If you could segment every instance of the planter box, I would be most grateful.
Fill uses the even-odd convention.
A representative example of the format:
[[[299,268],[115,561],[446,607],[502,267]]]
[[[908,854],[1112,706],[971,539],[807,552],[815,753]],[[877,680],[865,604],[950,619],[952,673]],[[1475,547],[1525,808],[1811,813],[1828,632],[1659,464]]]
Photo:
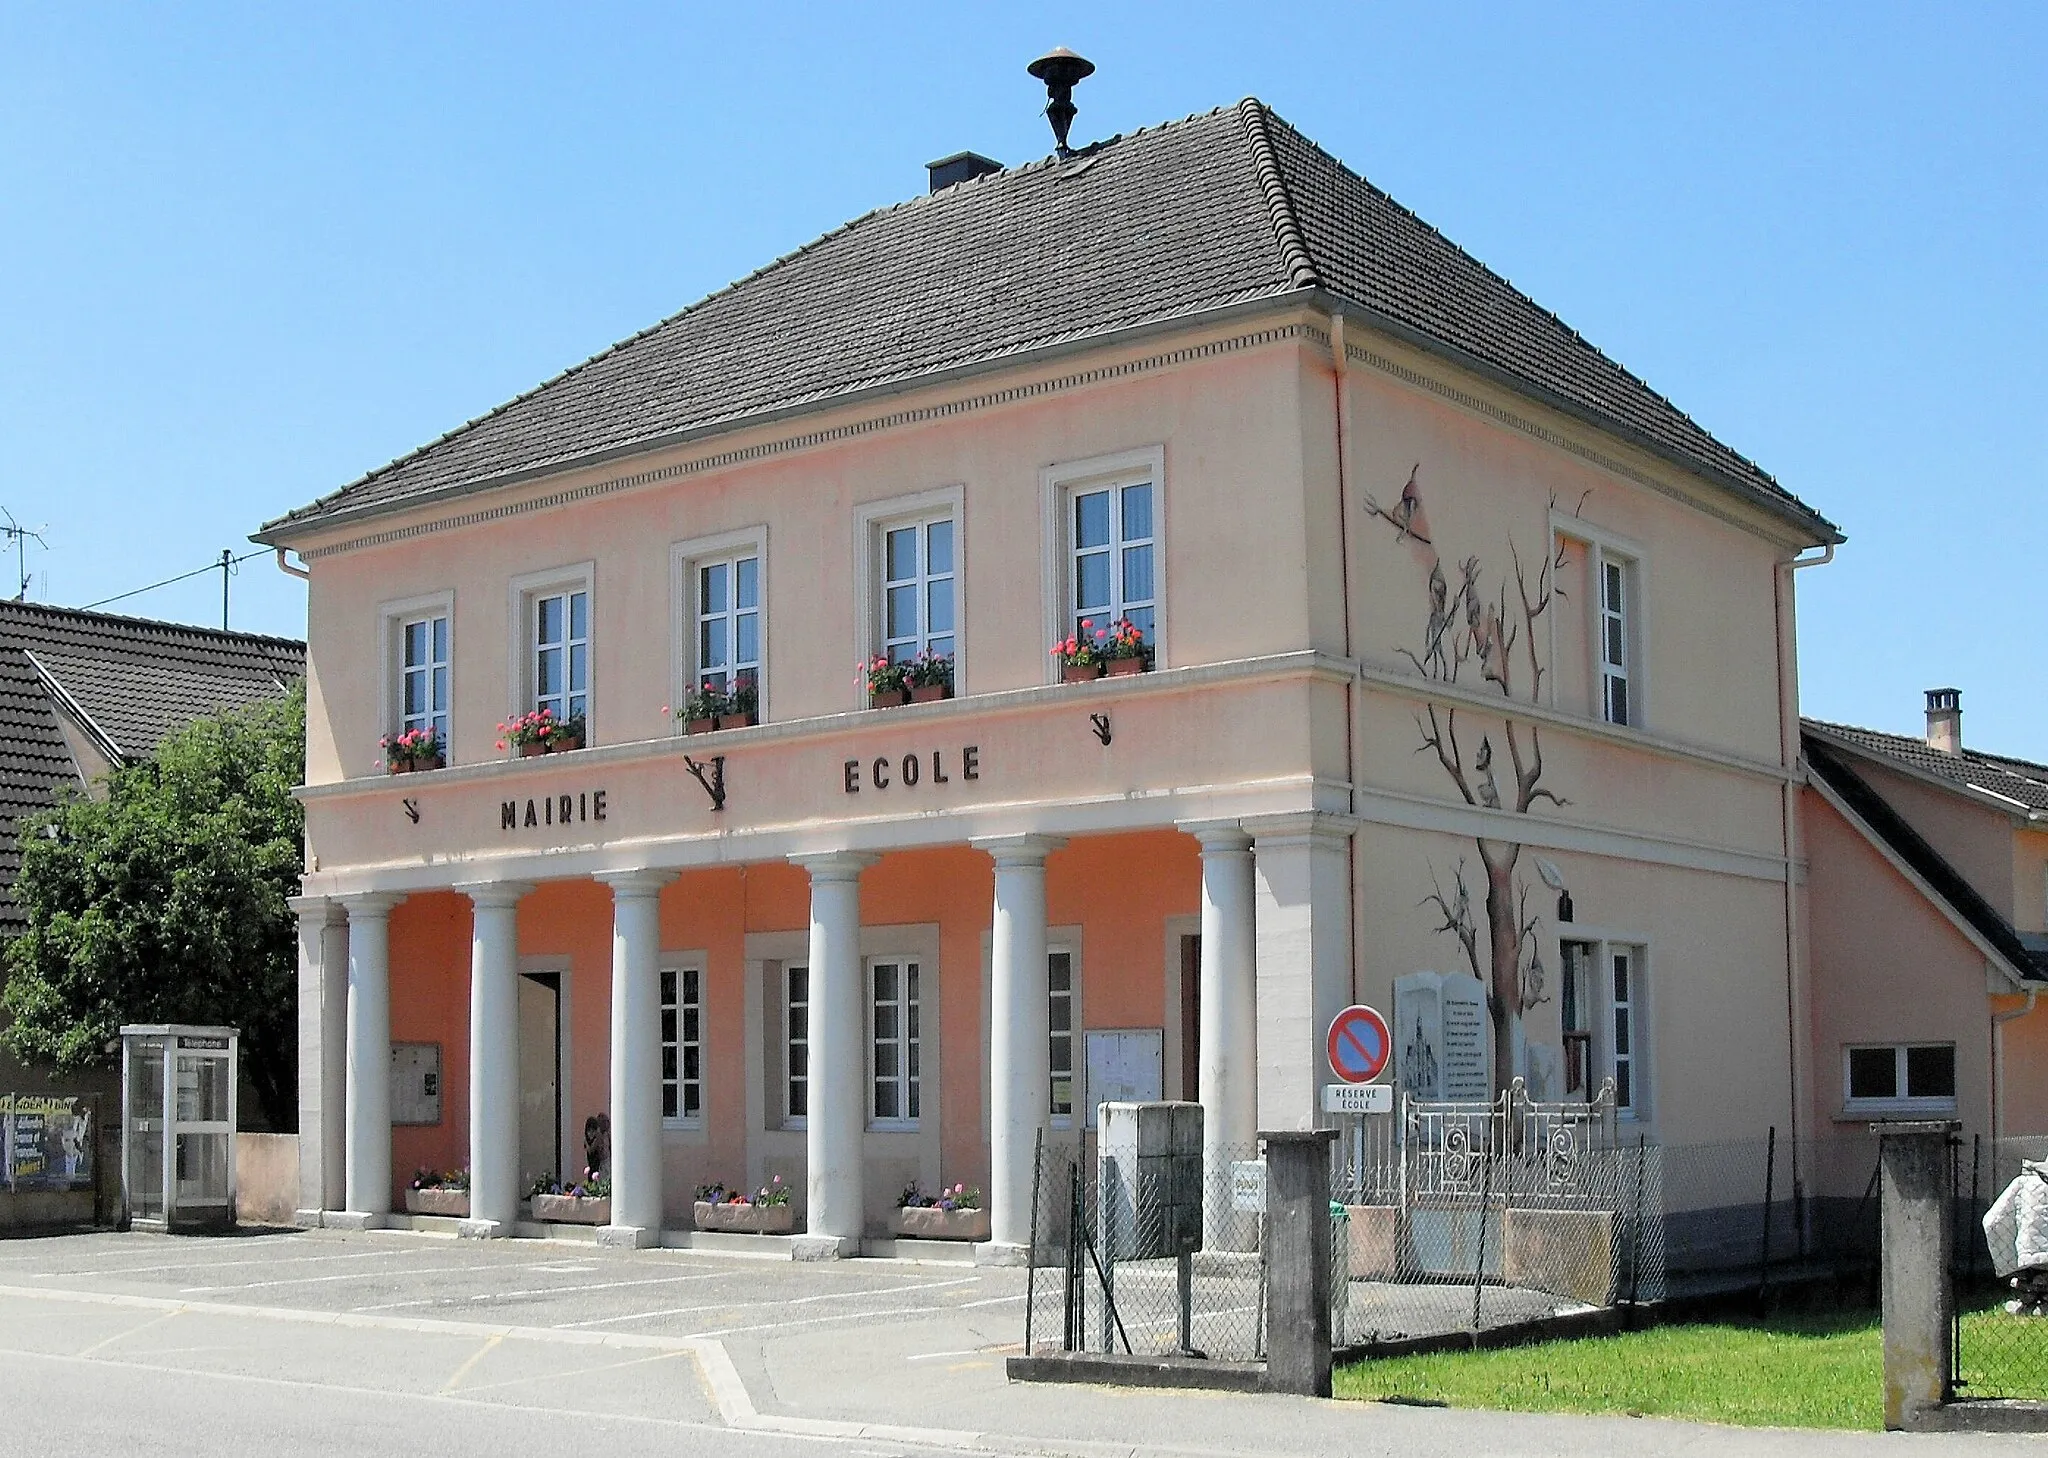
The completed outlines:
[[[910,689],[911,702],[924,703],[941,701],[952,697],[953,692],[950,685],[920,685]]]
[[[758,724],[758,714],[752,711],[741,713],[720,714],[716,719],[716,726],[719,730],[752,727]]]
[[[610,1223],[611,1205],[609,1197],[599,1198],[564,1195],[536,1195],[531,1197],[531,1214],[534,1221],[544,1223],[567,1223],[605,1225]]]
[[[1148,671],[1147,661],[1141,656],[1131,658],[1116,658],[1108,661],[1106,667],[1108,676],[1132,676]]]
[[[870,691],[870,707],[875,708],[882,708],[900,706],[909,702],[910,691],[906,689]]]
[[[1606,1211],[1545,1211],[1509,1209],[1504,1215],[1504,1278],[1509,1285],[1533,1288],[1576,1300],[1592,1306],[1606,1306],[1612,1299],[1614,1287],[1614,1214]]]
[[[947,1210],[935,1207],[899,1207],[892,1213],[890,1228],[894,1235],[910,1238],[965,1241],[987,1241],[990,1237],[990,1216],[987,1209],[963,1209]]]
[[[443,769],[446,765],[445,755],[437,754],[426,759],[412,758],[386,764],[388,773],[394,775]]]
[[[576,751],[584,748],[584,738],[580,735],[572,737],[562,736],[550,741],[546,752],[553,753],[563,753]]]
[[[725,1203],[717,1204],[700,1201],[694,1204],[694,1227],[701,1231],[786,1235],[792,1232],[794,1212],[791,1205],[764,1206]]]
[[[470,1196],[468,1191],[445,1189],[409,1189],[405,1190],[405,1206],[408,1213],[457,1218],[467,1218],[470,1213]]]
[[[545,742],[541,741],[530,741],[521,743],[517,747],[517,753],[520,758],[537,757],[548,752]]]
[[[689,718],[685,723],[685,732],[689,734],[696,734],[713,732],[719,725],[719,720],[714,717]]]
[[[1092,665],[1063,665],[1061,680],[1064,684],[1090,681],[1101,678],[1104,674],[1103,664]]]
[[[1397,1274],[1398,1235],[1398,1210],[1391,1206],[1350,1206],[1345,1207],[1348,1217],[1349,1248],[1348,1253],[1348,1276],[1354,1280],[1393,1280]]]

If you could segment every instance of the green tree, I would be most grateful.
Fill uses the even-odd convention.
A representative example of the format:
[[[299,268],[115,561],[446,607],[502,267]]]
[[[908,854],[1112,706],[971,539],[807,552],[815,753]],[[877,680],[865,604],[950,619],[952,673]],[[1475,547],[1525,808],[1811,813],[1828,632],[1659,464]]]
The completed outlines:
[[[303,810],[289,792],[304,779],[305,697],[300,684],[276,702],[196,721],[166,739],[149,759],[112,771],[103,797],[69,794],[55,810],[23,825],[17,895],[28,929],[6,948],[7,983],[0,1003],[13,1020],[3,1034],[18,1057],[69,1071],[107,1062],[123,1022],[228,1024],[240,1028],[242,1065],[271,1128],[294,1128],[296,1099],[296,922],[287,900],[300,890]]]

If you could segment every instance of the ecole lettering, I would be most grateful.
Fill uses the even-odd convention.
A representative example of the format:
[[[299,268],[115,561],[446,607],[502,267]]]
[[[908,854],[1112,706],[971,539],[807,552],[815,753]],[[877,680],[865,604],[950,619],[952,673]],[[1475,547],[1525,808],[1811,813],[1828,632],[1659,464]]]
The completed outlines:
[[[932,750],[927,763],[922,751],[905,754],[899,758],[884,755],[867,762],[857,758],[847,759],[843,765],[843,789],[848,794],[861,792],[864,778],[868,787],[878,791],[896,788],[914,789],[926,781],[935,785],[951,784],[955,776],[948,771],[948,751]],[[960,781],[976,781],[979,777],[979,746],[968,745],[961,748],[954,763]]]

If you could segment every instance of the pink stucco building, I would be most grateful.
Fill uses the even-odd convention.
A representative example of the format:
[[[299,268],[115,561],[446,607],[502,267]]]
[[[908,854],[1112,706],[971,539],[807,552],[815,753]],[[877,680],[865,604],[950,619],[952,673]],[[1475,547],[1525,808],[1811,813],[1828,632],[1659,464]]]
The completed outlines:
[[[642,1244],[687,1223],[693,1185],[790,1183],[814,1253],[856,1249],[909,1181],[986,1186],[997,1258],[1024,1240],[1033,1139],[1073,1139],[1098,1098],[1143,1093],[1200,1100],[1217,1160],[1264,1129],[1317,1123],[1328,1017],[1357,1000],[1396,1016],[1397,1076],[1415,1088],[1523,1077],[1548,1098],[1582,1096],[1610,1079],[1632,1132],[1674,1144],[1800,1130],[1834,1114],[1808,921],[1835,914],[1799,886],[1817,810],[1802,798],[1793,569],[1836,528],[1561,323],[1253,100],[1056,158],[985,172],[867,215],[261,532],[310,570],[308,864],[302,915],[302,1204],[336,1223],[382,1221],[415,1164],[471,1168],[473,1234],[510,1229],[525,1175],[575,1171],[587,1116],[609,1112],[616,1164],[611,1239]],[[1488,1019],[1478,1068],[1442,1069],[1403,999],[1421,971],[1477,988]],[[1050,645],[1127,620],[1143,640],[1142,672],[1067,682]],[[874,708],[857,664],[948,660],[950,697]],[[529,758],[499,746],[501,722],[538,708],[581,721],[579,747]],[[692,733],[673,710],[700,686],[754,692],[753,722]],[[438,733],[446,767],[387,776],[379,737],[410,728]]]

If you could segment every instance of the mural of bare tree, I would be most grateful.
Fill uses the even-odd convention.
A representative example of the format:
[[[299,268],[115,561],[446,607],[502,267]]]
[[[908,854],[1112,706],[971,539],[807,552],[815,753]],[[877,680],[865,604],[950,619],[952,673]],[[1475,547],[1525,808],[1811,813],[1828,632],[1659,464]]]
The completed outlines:
[[[1490,686],[1505,701],[1539,704],[1547,666],[1537,630],[1542,618],[1568,595],[1557,579],[1566,561],[1561,547],[1550,543],[1533,575],[1511,537],[1508,542],[1509,570],[1490,588],[1481,558],[1467,555],[1448,573],[1423,514],[1418,462],[1392,508],[1366,497],[1365,509],[1427,560],[1426,615],[1419,645],[1397,649],[1424,679],[1435,683]],[[1462,856],[1447,890],[1431,867],[1432,893],[1422,901],[1441,917],[1437,931],[1455,936],[1473,975],[1485,985],[1493,1036],[1495,1088],[1502,1091],[1514,1075],[1525,1013],[1549,998],[1538,914],[1530,912],[1530,886],[1516,873],[1524,846],[1518,839],[1479,837],[1475,841],[1484,882],[1483,924],[1476,916]],[[1430,701],[1416,714],[1420,752],[1431,752],[1466,804],[1526,816],[1541,801],[1562,807],[1569,802],[1544,784],[1545,764],[1539,726],[1505,712],[1496,717]]]

